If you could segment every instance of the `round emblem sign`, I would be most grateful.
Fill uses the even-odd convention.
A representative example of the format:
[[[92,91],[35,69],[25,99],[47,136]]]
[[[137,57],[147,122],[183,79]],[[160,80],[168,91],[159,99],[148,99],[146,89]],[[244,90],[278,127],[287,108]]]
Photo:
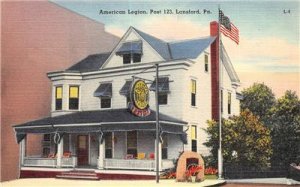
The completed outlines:
[[[142,110],[148,107],[149,103],[149,90],[145,82],[141,80],[139,80],[135,82],[132,89],[132,99],[134,104],[137,108]]]
[[[138,80],[134,82],[131,91],[131,102],[129,106],[130,109],[132,113],[138,116],[143,117],[141,116],[146,116],[150,114],[149,103],[149,90],[147,84],[142,80]]]

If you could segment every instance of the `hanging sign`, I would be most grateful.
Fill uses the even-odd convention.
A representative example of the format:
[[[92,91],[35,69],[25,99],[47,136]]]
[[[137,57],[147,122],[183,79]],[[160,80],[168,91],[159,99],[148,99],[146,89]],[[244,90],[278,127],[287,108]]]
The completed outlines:
[[[142,80],[136,80],[132,85],[131,92],[130,96],[131,102],[129,105],[129,108],[134,115],[142,117],[144,116],[148,116],[150,114],[149,103],[149,89],[146,83]]]

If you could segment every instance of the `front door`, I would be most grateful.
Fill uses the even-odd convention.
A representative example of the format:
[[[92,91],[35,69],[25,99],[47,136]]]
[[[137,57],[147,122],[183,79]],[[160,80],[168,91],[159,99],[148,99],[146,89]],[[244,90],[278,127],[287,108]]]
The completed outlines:
[[[88,136],[86,135],[78,135],[77,140],[77,152],[78,166],[87,165],[88,165],[88,155],[89,157],[88,148],[89,148],[88,141]]]

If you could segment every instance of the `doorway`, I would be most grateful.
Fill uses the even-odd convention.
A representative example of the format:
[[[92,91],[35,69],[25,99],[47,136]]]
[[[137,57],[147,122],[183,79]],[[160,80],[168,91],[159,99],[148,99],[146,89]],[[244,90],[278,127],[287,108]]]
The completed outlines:
[[[88,163],[89,153],[89,146],[88,135],[78,135],[77,138],[77,152],[78,166],[82,166],[90,164]]]

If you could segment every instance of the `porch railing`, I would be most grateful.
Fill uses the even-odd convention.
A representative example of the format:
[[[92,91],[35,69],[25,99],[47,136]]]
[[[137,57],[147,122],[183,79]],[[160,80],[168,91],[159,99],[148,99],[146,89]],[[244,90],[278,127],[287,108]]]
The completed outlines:
[[[27,166],[32,167],[30,166],[46,167],[56,167],[57,163],[57,162],[56,158],[48,158],[32,157],[25,157],[23,162],[23,166]]]
[[[50,158],[32,157],[25,157],[23,162],[23,166],[28,167],[57,167],[57,158]],[[77,157],[71,157],[69,158],[62,158],[61,161],[61,167],[76,167],[77,163]]]
[[[107,169],[122,169],[149,170],[155,170],[155,160],[146,160],[128,159],[104,159],[104,168]],[[162,160],[162,167],[163,171],[165,169],[172,168],[174,165],[172,160]]]

